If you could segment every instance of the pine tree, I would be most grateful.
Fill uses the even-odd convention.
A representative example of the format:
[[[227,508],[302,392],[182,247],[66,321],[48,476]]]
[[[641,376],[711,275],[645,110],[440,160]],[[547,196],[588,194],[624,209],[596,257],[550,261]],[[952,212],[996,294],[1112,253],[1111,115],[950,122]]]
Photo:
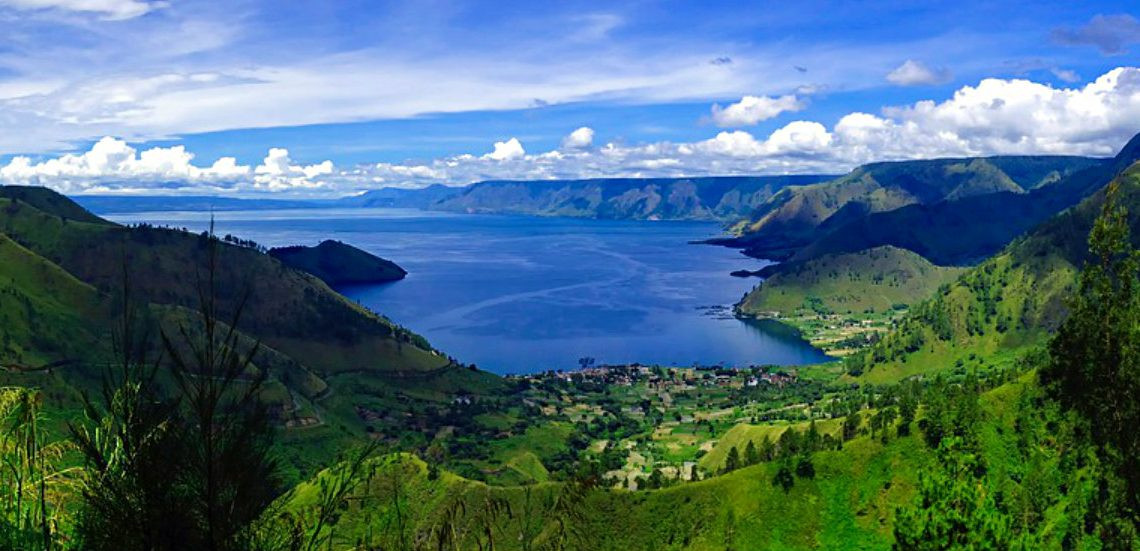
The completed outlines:
[[[1076,291],[1069,304],[1070,313],[1050,344],[1050,361],[1040,372],[1041,381],[1051,395],[1066,407],[1076,411],[1088,420],[1092,438],[1101,449],[1104,460],[1115,466],[1115,471],[1124,482],[1125,506],[1133,512],[1140,510],[1140,433],[1136,429],[1140,424],[1140,330],[1140,253],[1131,245],[1127,211],[1119,202],[1121,180],[1116,180],[1107,187],[1101,212],[1089,236],[1090,261],[1081,273]],[[1135,512],[1125,514],[1136,519]],[[1106,480],[1104,484],[1108,488],[1112,483]]]
[[[740,464],[740,456],[737,449],[734,445],[728,452],[724,467],[724,473],[731,472],[739,468]]]
[[[745,464],[750,466],[760,463],[760,458],[757,449],[753,441],[750,439],[746,447],[744,456]]]

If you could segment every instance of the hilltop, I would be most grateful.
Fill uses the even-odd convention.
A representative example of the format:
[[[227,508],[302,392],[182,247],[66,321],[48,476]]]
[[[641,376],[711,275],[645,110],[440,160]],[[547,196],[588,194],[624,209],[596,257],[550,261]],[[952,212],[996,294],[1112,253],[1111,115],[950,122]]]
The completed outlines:
[[[890,246],[883,246],[851,253],[831,254],[808,260],[776,265],[770,276],[748,293],[738,305],[739,312],[750,315],[773,312],[779,315],[792,315],[803,309],[844,314],[852,314],[867,311],[883,311],[912,304],[931,296],[938,287],[955,279],[963,270],[958,268],[937,266],[914,252]]]

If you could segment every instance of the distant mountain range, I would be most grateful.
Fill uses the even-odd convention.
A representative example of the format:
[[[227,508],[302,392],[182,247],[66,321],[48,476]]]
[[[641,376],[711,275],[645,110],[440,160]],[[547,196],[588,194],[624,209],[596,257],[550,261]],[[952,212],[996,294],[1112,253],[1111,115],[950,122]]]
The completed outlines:
[[[751,212],[789,186],[801,186],[829,180],[832,176],[818,175],[787,175],[684,178],[624,178],[536,181],[490,181],[477,183],[465,189],[463,193],[438,202],[432,208],[449,211],[473,213],[499,213],[605,219],[658,220],[734,220]]]
[[[451,187],[438,184],[419,189],[383,188],[348,197],[328,200],[299,200],[255,199],[202,196],[75,196],[77,203],[99,214],[181,210],[249,210],[299,208],[411,208],[474,213],[561,216],[604,219],[717,220],[729,222],[747,215],[785,187],[826,181],[834,177],[821,175],[791,175],[787,176],[758,176],[682,178],[612,178],[577,180],[511,181],[490,181],[476,183],[466,187]]]

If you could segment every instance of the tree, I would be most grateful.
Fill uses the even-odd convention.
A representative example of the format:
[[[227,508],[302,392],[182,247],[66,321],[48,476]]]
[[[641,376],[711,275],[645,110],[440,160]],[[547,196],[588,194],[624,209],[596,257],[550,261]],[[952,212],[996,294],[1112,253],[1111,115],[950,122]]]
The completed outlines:
[[[842,427],[842,434],[843,440],[850,440],[856,436],[861,422],[861,417],[859,412],[855,411],[848,414],[845,418]]]
[[[1049,347],[1051,359],[1040,372],[1040,380],[1050,395],[1088,421],[1092,438],[1102,450],[1101,454],[1125,483],[1126,508],[1133,512],[1125,514],[1135,519],[1140,507],[1140,433],[1136,429],[1140,424],[1140,319],[1140,253],[1131,245],[1127,211],[1119,202],[1121,181],[1117,179],[1107,187],[1101,212],[1089,235],[1090,262],[1085,265],[1069,305],[1070,314],[1058,329]]]
[[[124,262],[122,327],[115,340],[120,363],[104,375],[102,404],[88,399],[86,421],[71,426],[73,437],[82,454],[88,469],[82,490],[83,504],[76,530],[84,549],[204,549],[212,551],[251,548],[254,525],[278,493],[277,466],[270,453],[274,432],[259,394],[266,374],[252,362],[259,346],[237,331],[245,301],[240,297],[223,324],[219,296],[218,240],[211,231],[205,234],[205,273],[198,273],[199,310],[171,332],[142,315],[147,309],[130,301],[130,272]],[[169,368],[174,390],[165,393],[155,381],[159,366]],[[159,325],[162,355],[152,361],[148,356],[154,347],[147,328]]]
[[[726,473],[731,472],[739,468],[740,464],[740,457],[737,449],[734,445],[728,452],[723,470]]]
[[[760,458],[759,453],[753,441],[749,440],[745,450],[744,458],[745,464],[749,466],[757,464],[760,462]]]
[[[792,467],[791,467],[789,459],[785,459],[780,462],[773,479],[773,485],[781,488],[786,494],[794,486],[795,480]]]
[[[999,510],[995,501],[995,491],[986,484],[984,462],[976,450],[969,449],[961,439],[950,437],[940,443],[939,456],[942,467],[920,472],[919,491],[912,506],[899,509],[894,526],[895,542],[893,548],[897,550],[989,549],[1037,548],[1025,541],[1016,542],[1010,524],[1010,519]]]
[[[809,453],[803,453],[798,459],[796,465],[796,474],[798,477],[810,479],[815,478],[815,471],[813,462]]]
[[[918,401],[914,392],[904,391],[900,397],[899,402],[899,423],[897,427],[897,434],[901,437],[909,435],[911,430],[911,426],[915,418],[918,405]]]
[[[129,268],[124,264],[123,287],[116,299],[121,308],[118,326],[112,335],[112,345],[118,362],[104,371],[100,395],[96,398],[84,395],[85,414],[82,421],[70,423],[69,430],[85,464],[79,488],[81,500],[74,530],[82,548],[96,550],[156,550],[177,549],[193,540],[193,520],[188,516],[180,486],[183,463],[182,418],[177,415],[178,401],[161,391],[155,379],[161,358],[151,356],[154,344],[150,331],[155,322],[148,318],[146,309],[132,300]]]
[[[277,464],[270,454],[273,436],[267,410],[259,395],[267,374],[254,366],[254,359],[260,347],[260,342],[249,342],[238,330],[249,293],[241,290],[227,320],[223,323],[219,292],[218,242],[211,229],[206,248],[206,272],[198,275],[199,308],[197,317],[190,324],[180,324],[176,334],[160,331],[162,342],[180,398],[180,414],[185,416],[182,439],[186,445],[185,454],[184,488],[190,496],[185,515],[198,519],[202,548],[211,551],[241,547],[245,531],[278,494]]]

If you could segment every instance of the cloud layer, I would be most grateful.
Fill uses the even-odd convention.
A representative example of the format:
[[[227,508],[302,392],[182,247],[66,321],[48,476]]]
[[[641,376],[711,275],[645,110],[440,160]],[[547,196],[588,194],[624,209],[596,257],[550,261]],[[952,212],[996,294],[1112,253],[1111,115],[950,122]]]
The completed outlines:
[[[845,114],[832,127],[810,120],[794,120],[761,137],[743,130],[724,130],[707,139],[684,143],[661,142],[634,144],[611,142],[596,146],[594,130],[584,126],[566,135],[559,149],[531,154],[516,137],[497,142],[483,154],[465,154],[417,163],[380,163],[338,168],[328,161],[308,165],[293,161],[285,148],[272,148],[258,167],[244,166],[225,156],[208,166],[193,165],[194,155],[181,146],[138,151],[120,139],[104,138],[86,152],[36,162],[19,156],[0,169],[0,182],[44,184],[68,193],[181,189],[249,193],[270,191],[306,195],[333,195],[386,186],[418,187],[434,183],[461,185],[485,179],[526,179],[804,173],[838,173],[870,161],[1001,154],[1043,154],[1112,155],[1132,136],[1140,131],[1140,68],[1122,66],[1081,87],[1066,88],[1022,79],[989,79],[961,88],[945,101],[928,100],[885,109],[879,114],[856,112]]]

